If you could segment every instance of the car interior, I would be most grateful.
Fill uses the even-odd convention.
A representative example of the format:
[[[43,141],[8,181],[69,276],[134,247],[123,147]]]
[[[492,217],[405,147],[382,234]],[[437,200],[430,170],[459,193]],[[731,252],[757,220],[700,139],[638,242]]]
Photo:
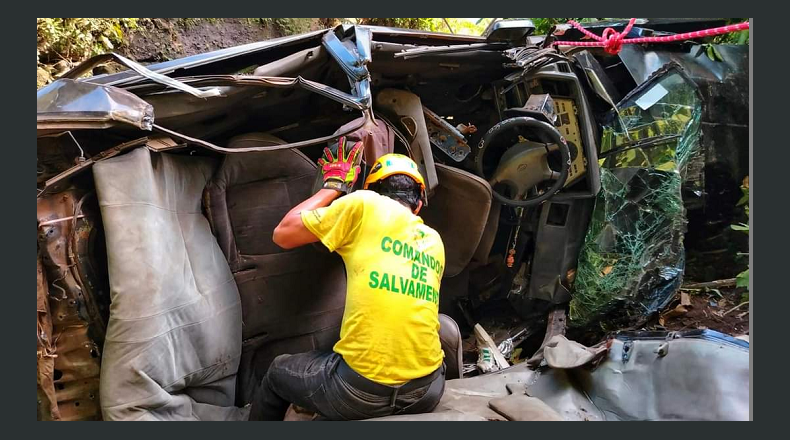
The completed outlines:
[[[66,207],[96,220],[79,253],[95,293],[96,320],[106,323],[101,364],[101,405],[105,417],[130,418],[137,407],[156,408],[151,412],[178,414],[186,398],[194,414],[210,411],[204,406],[244,408],[275,356],[317,349],[330,350],[338,339],[346,291],[343,261],[318,244],[285,251],[272,242],[272,231],[286,211],[315,192],[318,175],[316,161],[326,143],[288,148],[297,142],[344,133],[349,139],[365,141],[363,172],[380,156],[393,151],[413,157],[428,181],[428,202],[419,215],[442,236],[446,249],[446,269],[440,291],[441,334],[448,379],[464,377],[462,344],[476,322],[491,319],[533,339],[536,350],[543,338],[548,310],[568,300],[573,270],[590,215],[592,198],[598,190],[596,130],[588,83],[571,58],[556,59],[525,72],[522,65],[540,59],[538,47],[505,56],[508,44],[470,42],[464,50],[449,51],[382,33],[371,43],[372,57],[368,66],[371,110],[361,112],[317,92],[319,84],[339,90],[349,89],[349,75],[324,46],[316,44],[321,34],[256,55],[251,54],[185,70],[177,79],[193,87],[218,87],[223,97],[198,98],[151,81],[126,82],[123,87],[155,108],[155,125],[169,129],[134,145],[136,131],[127,125],[107,130],[75,129],[39,140],[44,177],[56,176],[57,161],[72,152],[95,155],[116,144],[124,148],[92,164],[92,172],[71,177],[76,197],[96,191],[83,205],[72,200]],[[225,147],[230,153],[217,153],[184,139],[198,139]],[[296,78],[314,89],[291,87],[273,77]],[[266,87],[250,86],[250,76],[268,78]],[[337,30],[343,42],[353,42],[353,32]],[[430,48],[405,60],[399,53]],[[94,84],[121,84],[98,76]],[[241,337],[241,349],[231,347]]]

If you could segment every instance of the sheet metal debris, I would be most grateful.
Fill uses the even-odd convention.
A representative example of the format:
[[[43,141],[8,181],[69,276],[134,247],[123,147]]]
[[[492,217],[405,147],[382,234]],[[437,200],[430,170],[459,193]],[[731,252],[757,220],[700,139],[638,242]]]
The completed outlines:
[[[81,128],[106,128],[119,124],[129,124],[142,130],[151,131],[154,119],[153,106],[130,92],[118,88],[87,83],[65,78],[62,78],[37,91],[37,128],[40,135],[53,131]]]
[[[371,52],[371,34],[369,30],[361,27],[354,27],[352,31],[353,41],[348,36],[342,35],[342,39],[337,36],[339,30],[327,32],[323,38],[323,45],[337,62],[349,78],[354,96],[369,106],[372,102],[372,98],[370,82],[370,75],[366,66],[372,59]]]
[[[63,78],[75,80],[85,73],[89,71],[94,67],[109,61],[115,61],[131,69],[138,74],[150,80],[187,93],[200,98],[204,98],[220,96],[220,90],[216,88],[212,88],[201,90],[186,84],[180,81],[157,72],[148,69],[140,64],[118,54],[112,53],[108,53],[95,56],[83,62],[73,69],[63,75]]]
[[[89,261],[88,248],[93,253],[103,245],[92,240],[97,237],[95,216],[83,212],[85,203],[91,195],[68,191],[37,200],[38,238],[41,259],[38,286],[39,331],[38,360],[39,414],[43,420],[100,420],[98,400],[101,345],[103,341],[107,310],[100,301],[108,295],[106,287],[94,271],[95,261]]]

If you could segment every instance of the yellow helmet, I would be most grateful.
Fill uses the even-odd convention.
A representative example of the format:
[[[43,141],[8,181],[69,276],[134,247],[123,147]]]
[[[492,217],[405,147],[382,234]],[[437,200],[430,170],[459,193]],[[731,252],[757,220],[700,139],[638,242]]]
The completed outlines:
[[[421,193],[425,192],[425,183],[417,165],[412,159],[405,155],[390,153],[380,157],[374,164],[364,183],[363,189],[368,189],[369,185],[396,174],[403,174],[408,176],[415,180],[421,187]]]

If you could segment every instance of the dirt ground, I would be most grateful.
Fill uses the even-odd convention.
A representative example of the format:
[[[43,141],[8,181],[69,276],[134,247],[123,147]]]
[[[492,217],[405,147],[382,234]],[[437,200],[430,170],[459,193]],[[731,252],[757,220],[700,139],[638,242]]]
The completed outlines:
[[[139,20],[137,29],[126,31],[122,43],[117,45],[114,51],[144,65],[171,60],[212,51],[289,35],[333,27],[340,23],[335,18],[152,18]],[[45,86],[79,63],[79,60],[54,60],[37,66],[37,89]],[[108,63],[96,69],[94,73],[115,73],[126,68],[116,63]]]
[[[696,329],[711,329],[734,336],[748,335],[750,319],[748,297],[744,297],[744,289],[738,288],[722,288],[718,289],[682,290],[673,302],[665,310],[661,315],[652,321],[649,327],[656,330],[678,331]]]
[[[218,19],[153,19],[129,34],[128,40],[122,50],[126,55],[139,62],[158,62],[253,42],[265,40],[281,36],[280,32],[272,27],[254,23],[242,18],[220,18]]]
[[[120,51],[125,55],[141,63],[148,63],[165,61],[221,49],[298,33],[330,28],[337,24],[336,19],[326,18],[281,19],[231,18],[191,19],[165,18],[154,18],[141,24],[140,28],[131,32]]]

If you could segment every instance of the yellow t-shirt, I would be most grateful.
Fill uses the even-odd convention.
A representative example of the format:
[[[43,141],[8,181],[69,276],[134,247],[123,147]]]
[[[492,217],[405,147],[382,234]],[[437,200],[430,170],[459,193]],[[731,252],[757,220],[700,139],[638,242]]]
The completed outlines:
[[[387,385],[395,385],[430,374],[441,365],[443,358],[439,337],[438,304],[439,288],[445,265],[444,246],[438,233],[426,225],[405,206],[390,198],[371,191],[360,190],[338,199],[327,207],[301,212],[302,223],[331,251],[337,251],[344,260],[347,274],[347,297],[339,341],[334,347],[352,369],[369,379]]]

